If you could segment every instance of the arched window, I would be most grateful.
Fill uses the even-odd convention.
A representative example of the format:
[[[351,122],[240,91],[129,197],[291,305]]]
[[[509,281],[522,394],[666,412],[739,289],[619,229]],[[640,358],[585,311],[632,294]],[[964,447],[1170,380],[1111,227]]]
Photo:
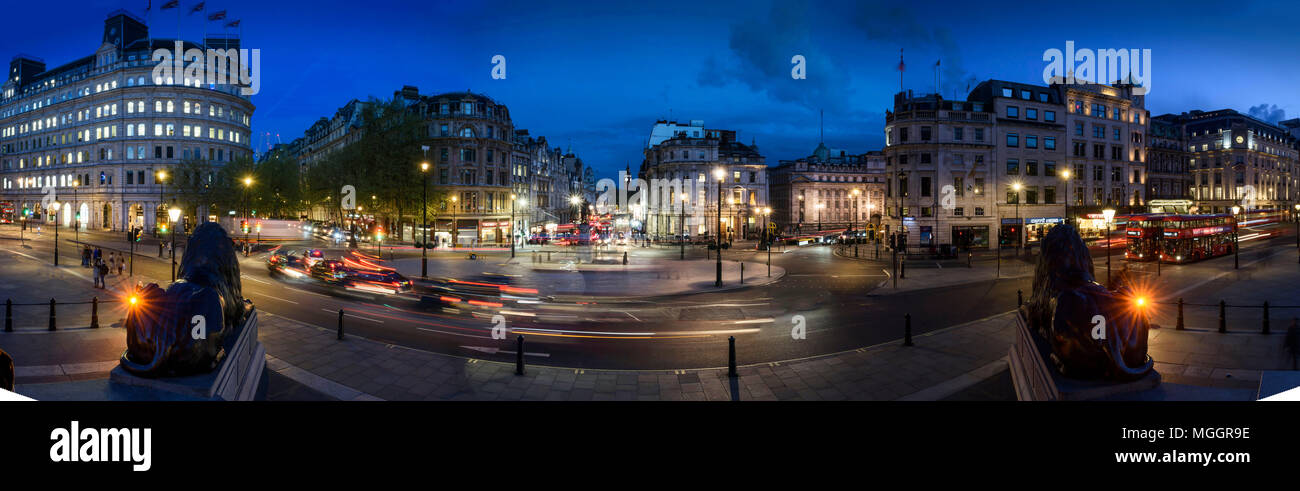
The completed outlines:
[[[460,137],[469,138],[473,138],[475,135],[473,129],[467,126],[460,129]]]

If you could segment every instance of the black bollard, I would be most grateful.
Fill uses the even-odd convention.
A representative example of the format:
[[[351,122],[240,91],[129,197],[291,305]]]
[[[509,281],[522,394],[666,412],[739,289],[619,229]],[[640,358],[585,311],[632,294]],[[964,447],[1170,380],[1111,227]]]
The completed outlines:
[[[744,277],[744,262],[740,262],[740,279],[739,283],[743,285]]]
[[[338,316],[337,340],[344,340],[344,316],[345,314],[343,309],[340,309]]]
[[[99,328],[98,311],[98,304],[99,302],[97,296],[92,297],[92,304],[91,319],[90,328],[95,329]]]
[[[1184,303],[1183,298],[1180,297],[1178,300],[1178,306],[1177,317],[1176,330],[1184,330],[1185,328],[1183,311],[1184,309]]]
[[[1266,300],[1263,305],[1263,325],[1262,334],[1270,334],[1269,304]]]
[[[628,263],[628,254],[626,250],[623,255],[622,262],[623,265],[627,265]]]
[[[900,278],[906,279],[905,278],[905,263],[906,257],[904,256],[900,261]]]
[[[5,321],[5,332],[13,332],[12,309],[12,302],[11,298],[6,300]]]
[[[54,298],[51,298],[49,305],[50,307],[49,318],[49,322],[48,331],[56,331],[56,302]]]
[[[516,370],[515,375],[520,376],[524,374],[524,338],[522,335],[518,335],[517,340],[516,363]]]
[[[1023,306],[1023,291],[1018,289],[1017,294],[1017,307],[1019,307]]]
[[[1220,333],[1226,333],[1226,306],[1225,301],[1221,300],[1219,306],[1219,316],[1218,320],[1219,324],[1218,331]]]
[[[735,340],[734,336],[729,336],[729,352],[728,375],[730,377],[737,377],[738,375],[736,365],[736,359]]]
[[[904,346],[913,346],[912,335],[911,318],[910,313],[905,314],[905,331]]]

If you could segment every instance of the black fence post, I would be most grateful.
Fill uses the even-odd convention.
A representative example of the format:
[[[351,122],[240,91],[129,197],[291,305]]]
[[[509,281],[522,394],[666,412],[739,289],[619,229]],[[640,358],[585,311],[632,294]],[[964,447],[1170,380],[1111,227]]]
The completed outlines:
[[[736,365],[736,359],[735,340],[734,336],[729,336],[729,351],[728,374],[729,377],[737,377],[738,375]]]
[[[54,298],[51,298],[49,305],[49,322],[48,331],[56,331],[56,302]]]
[[[900,278],[904,279],[906,278],[905,273],[905,267],[906,255],[900,259]]]
[[[93,296],[92,299],[92,304],[91,319],[90,328],[95,329],[99,328],[98,311],[98,304],[99,302],[97,296]]]
[[[1262,334],[1270,334],[1269,304],[1266,300],[1263,305],[1263,323]]]
[[[1185,330],[1184,317],[1184,301],[1181,296],[1178,300],[1177,321],[1176,326],[1176,330]]]
[[[345,314],[343,309],[340,309],[338,315],[337,340],[344,340],[344,316]]]
[[[910,313],[905,314],[905,331],[904,346],[913,346],[912,335],[912,331],[911,318]]]
[[[13,332],[12,309],[12,299],[6,299],[5,320],[5,332]]]
[[[739,283],[743,285],[744,279],[744,261],[740,262],[740,279]]]
[[[1219,306],[1219,316],[1218,320],[1219,324],[1218,333],[1226,333],[1226,304],[1224,300],[1221,300]]]
[[[517,340],[516,363],[516,370],[515,375],[520,376],[524,374],[524,338],[522,335],[518,335]]]

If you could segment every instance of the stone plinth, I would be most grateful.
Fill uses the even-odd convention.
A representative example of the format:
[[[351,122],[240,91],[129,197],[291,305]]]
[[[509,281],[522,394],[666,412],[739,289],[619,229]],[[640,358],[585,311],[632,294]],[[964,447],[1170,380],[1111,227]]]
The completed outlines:
[[[1023,313],[1017,312],[1017,338],[1009,353],[1009,365],[1018,400],[1028,401],[1081,400],[1109,399],[1152,389],[1160,385],[1161,377],[1154,369],[1142,378],[1129,382],[1116,382],[1081,380],[1064,377],[1050,360],[1052,354],[1050,343],[1028,328]]]
[[[136,376],[118,366],[111,371],[110,384],[173,394],[182,399],[217,400],[256,400],[265,398],[265,349],[258,339],[258,316],[255,308],[249,314],[245,323],[227,335],[225,342],[225,356],[213,372],[189,376],[150,378]]]

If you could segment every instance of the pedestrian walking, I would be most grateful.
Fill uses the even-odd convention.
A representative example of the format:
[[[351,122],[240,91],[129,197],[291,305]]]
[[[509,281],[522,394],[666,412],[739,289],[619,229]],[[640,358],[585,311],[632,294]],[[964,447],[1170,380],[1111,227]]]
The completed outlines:
[[[97,264],[101,261],[102,257],[102,252],[100,248],[96,247],[93,252],[92,259],[92,264]]]
[[[127,263],[127,260],[124,254],[120,254],[118,257],[119,260],[117,266],[117,273],[119,276],[124,274]]]
[[[93,267],[93,271],[92,271],[94,283],[94,288],[101,288],[103,284],[102,270],[101,268],[102,262],[96,261]]]
[[[83,268],[89,268],[91,264],[91,251],[89,246],[83,246],[81,264]]]

